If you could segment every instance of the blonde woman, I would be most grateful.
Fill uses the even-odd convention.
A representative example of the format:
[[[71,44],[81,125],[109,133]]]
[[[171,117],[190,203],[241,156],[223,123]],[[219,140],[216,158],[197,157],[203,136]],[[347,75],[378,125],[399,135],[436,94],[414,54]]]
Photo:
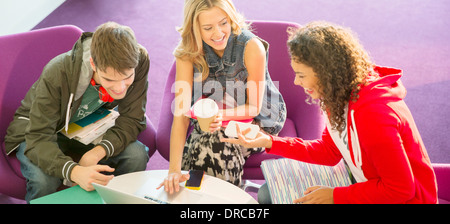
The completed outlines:
[[[260,152],[263,148],[253,148],[249,149],[236,145],[219,142],[220,138],[225,137],[223,127],[231,120],[237,120],[251,122],[260,126],[263,131],[275,135],[280,131],[286,118],[286,111],[284,102],[281,95],[272,81],[267,70],[268,43],[256,36],[248,30],[248,25],[244,20],[243,16],[238,13],[230,0],[186,0],[184,8],[184,23],[179,29],[181,40],[174,52],[176,59],[175,105],[170,144],[170,166],[168,176],[161,185],[169,192],[179,191],[178,183],[188,179],[189,175],[182,175],[180,170],[204,170],[208,174],[225,180],[239,186],[241,182],[245,160],[250,154]],[[211,98],[219,105],[219,116],[211,123],[209,132],[203,132],[199,127],[197,120],[185,116],[191,106],[200,98]],[[186,140],[187,133],[190,122],[195,128]]]

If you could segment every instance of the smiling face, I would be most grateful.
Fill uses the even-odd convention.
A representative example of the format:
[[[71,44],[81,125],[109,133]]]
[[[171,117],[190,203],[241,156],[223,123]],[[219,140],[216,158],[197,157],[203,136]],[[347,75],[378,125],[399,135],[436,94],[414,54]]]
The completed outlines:
[[[291,60],[291,65],[295,73],[295,77],[294,84],[303,87],[305,91],[311,98],[316,100],[321,98],[319,91],[319,80],[316,73],[313,71],[312,67],[310,67],[301,63],[296,62],[293,60]]]
[[[226,13],[221,9],[217,7],[213,7],[207,10],[200,13],[198,17],[198,21],[200,26],[200,30],[202,39],[205,43],[212,47],[215,52],[220,56],[222,56],[227,44],[229,38],[231,33],[231,29],[230,20]]]
[[[112,98],[116,100],[123,99],[126,94],[128,89],[134,81],[135,75],[135,69],[125,69],[122,74],[110,67],[107,67],[104,72],[96,68],[91,59],[91,65],[94,71],[93,77],[96,83],[101,85],[108,93]]]

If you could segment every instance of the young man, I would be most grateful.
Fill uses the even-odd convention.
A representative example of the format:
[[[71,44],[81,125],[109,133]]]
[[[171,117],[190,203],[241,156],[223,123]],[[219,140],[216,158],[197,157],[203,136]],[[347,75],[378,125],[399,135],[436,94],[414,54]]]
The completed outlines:
[[[7,155],[15,150],[21,165],[21,172],[27,180],[27,201],[55,192],[64,180],[78,184],[87,191],[93,190],[92,182],[107,184],[115,175],[144,170],[148,161],[147,147],[137,140],[138,134],[146,128],[145,107],[148,84],[149,58],[146,49],[137,43],[133,31],[128,27],[113,22],[109,22],[99,26],[94,33],[85,32],[75,44],[72,50],[55,57],[45,67],[40,77],[29,90],[17,111],[7,131],[5,142]],[[83,118],[100,108],[113,109],[116,105],[120,114],[113,127],[108,130],[100,143],[85,145],[65,137],[60,131],[66,129],[69,124]],[[82,156],[77,164],[70,155]]]

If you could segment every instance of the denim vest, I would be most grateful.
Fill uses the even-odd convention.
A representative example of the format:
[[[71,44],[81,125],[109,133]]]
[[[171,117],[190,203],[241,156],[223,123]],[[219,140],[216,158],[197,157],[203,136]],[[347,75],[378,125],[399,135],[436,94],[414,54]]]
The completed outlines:
[[[248,30],[243,30],[239,36],[231,34],[221,59],[210,46],[203,42],[206,61],[209,67],[209,76],[201,82],[196,80],[201,80],[201,74],[197,68],[194,68],[194,83],[192,103],[193,103],[203,96],[225,104],[223,101],[227,102],[228,108],[244,105],[247,101],[247,85],[248,71],[244,64],[244,50],[249,40],[256,36]],[[271,134],[278,134],[281,130],[286,119],[286,107],[282,96],[271,78],[267,68],[269,44],[258,37],[261,41],[266,49],[265,90],[261,111],[254,119],[256,123],[260,125],[263,130]]]

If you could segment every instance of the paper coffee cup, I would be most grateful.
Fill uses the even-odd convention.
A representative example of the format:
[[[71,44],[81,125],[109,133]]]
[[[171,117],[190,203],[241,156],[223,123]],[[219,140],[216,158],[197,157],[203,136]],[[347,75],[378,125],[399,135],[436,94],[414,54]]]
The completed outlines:
[[[194,104],[193,108],[195,116],[196,116],[200,126],[201,130],[205,132],[209,132],[209,129],[210,125],[217,115],[219,110],[218,106],[215,102],[214,100],[208,99],[201,99]]]

